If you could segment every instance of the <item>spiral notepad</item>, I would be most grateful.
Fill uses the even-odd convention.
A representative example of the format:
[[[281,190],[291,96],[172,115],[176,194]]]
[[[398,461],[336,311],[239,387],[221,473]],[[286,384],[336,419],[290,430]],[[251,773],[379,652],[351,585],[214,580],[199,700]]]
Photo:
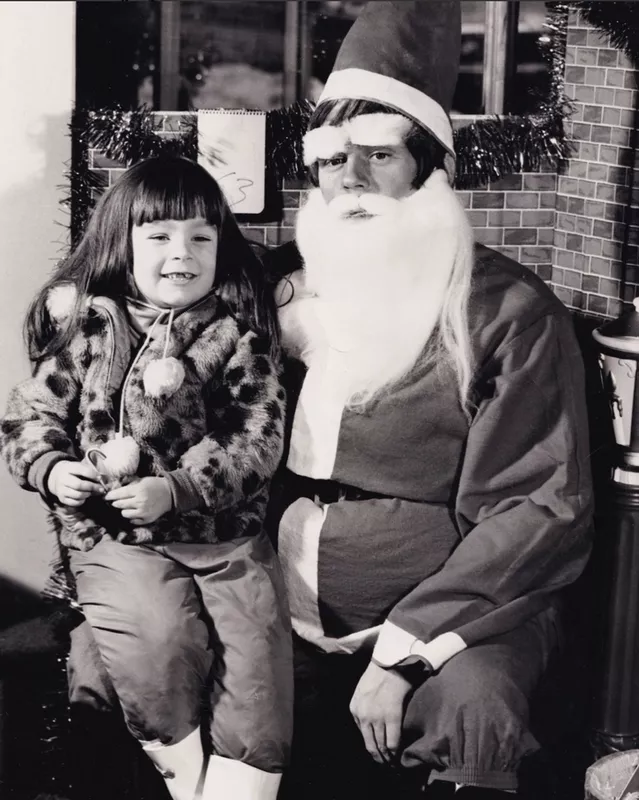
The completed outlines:
[[[265,152],[266,112],[228,109],[197,111],[199,153],[198,162],[208,170],[219,183],[232,210],[240,214],[257,214],[264,210],[265,198]]]

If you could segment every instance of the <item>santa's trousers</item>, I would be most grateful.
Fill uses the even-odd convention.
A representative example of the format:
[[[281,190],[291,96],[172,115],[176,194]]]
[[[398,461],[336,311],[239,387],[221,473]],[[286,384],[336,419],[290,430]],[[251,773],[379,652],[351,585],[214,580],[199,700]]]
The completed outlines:
[[[287,800],[345,800],[355,797],[410,797],[412,789],[435,779],[505,790],[516,789],[521,759],[540,748],[529,728],[529,700],[559,642],[556,610],[548,610],[522,627],[461,652],[444,665],[438,674],[419,684],[407,703],[403,726],[401,755],[395,768],[376,764],[364,749],[363,740],[348,710],[350,700],[360,677],[370,660],[370,654],[327,654],[295,637],[295,715],[292,757],[281,795]]]

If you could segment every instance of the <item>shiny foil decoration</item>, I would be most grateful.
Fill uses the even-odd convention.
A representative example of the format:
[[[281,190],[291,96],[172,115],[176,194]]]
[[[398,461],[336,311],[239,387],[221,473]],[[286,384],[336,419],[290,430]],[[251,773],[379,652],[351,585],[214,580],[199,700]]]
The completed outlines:
[[[564,121],[572,110],[572,104],[564,95],[565,52],[569,7],[567,3],[550,3],[543,33],[539,42],[544,57],[548,64],[550,83],[548,96],[541,100],[534,112],[521,116],[498,116],[477,121],[454,132],[454,138],[457,157],[455,187],[459,189],[475,189],[514,173],[539,171],[543,164],[554,169],[571,154],[564,128]]]

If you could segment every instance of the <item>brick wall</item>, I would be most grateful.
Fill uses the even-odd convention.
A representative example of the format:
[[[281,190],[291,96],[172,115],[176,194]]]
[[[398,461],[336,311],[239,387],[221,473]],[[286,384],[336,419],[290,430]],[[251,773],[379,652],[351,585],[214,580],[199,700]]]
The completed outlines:
[[[566,61],[566,93],[575,103],[575,112],[565,125],[574,153],[558,175],[547,168],[539,172],[512,175],[477,190],[458,192],[467,211],[478,241],[495,248],[533,269],[569,307],[593,316],[617,316],[623,303],[639,294],[639,160],[630,148],[635,106],[637,101],[636,74],[627,58],[610,44],[608,39],[580,20],[575,10],[570,12]],[[265,245],[277,245],[293,237],[296,212],[305,196],[304,182],[286,181],[282,188],[282,219],[268,223],[243,223],[246,236]],[[91,165],[103,173],[109,186],[123,168],[94,151],[90,153]],[[171,137],[180,128],[180,112],[157,113],[158,132]],[[465,123],[464,117],[453,120],[456,127]]]
[[[566,125],[575,153],[558,178],[552,285],[557,294],[569,307],[600,316],[616,316],[620,313],[623,299],[627,301],[639,294],[639,273],[637,263],[639,239],[639,161],[630,148],[637,92],[636,73],[626,56],[612,46],[608,38],[580,20],[575,11],[570,14],[566,58],[566,94],[575,102],[575,112]],[[627,232],[629,239],[624,248],[624,237]],[[634,176],[634,192],[629,191]],[[630,194],[632,207],[626,208]]]

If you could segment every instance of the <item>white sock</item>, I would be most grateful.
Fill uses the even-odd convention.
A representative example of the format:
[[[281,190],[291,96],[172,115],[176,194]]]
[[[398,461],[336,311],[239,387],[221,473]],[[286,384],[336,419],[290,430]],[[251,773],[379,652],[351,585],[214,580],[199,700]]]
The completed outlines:
[[[234,759],[213,755],[209,760],[202,796],[202,800],[270,800],[276,800],[280,782],[282,777],[281,773],[270,773]]]
[[[169,745],[164,745],[158,741],[142,742],[142,748],[162,775],[173,800],[199,800],[204,778],[204,757],[200,731],[199,727],[179,742]]]

